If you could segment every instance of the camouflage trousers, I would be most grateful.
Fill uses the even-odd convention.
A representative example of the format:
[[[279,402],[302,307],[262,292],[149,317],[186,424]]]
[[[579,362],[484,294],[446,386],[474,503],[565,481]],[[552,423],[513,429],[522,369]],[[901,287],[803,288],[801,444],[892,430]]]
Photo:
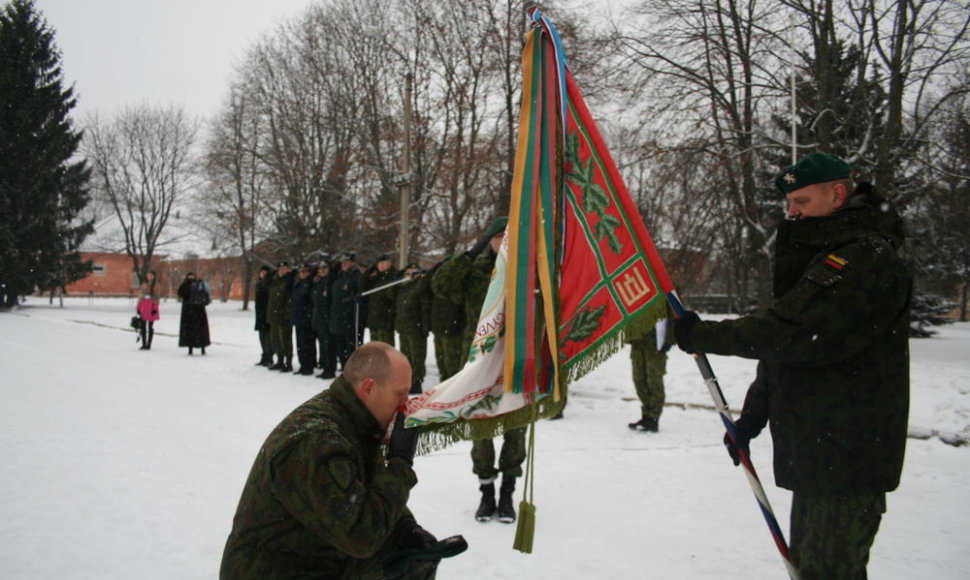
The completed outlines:
[[[292,325],[288,324],[271,324],[270,329],[272,348],[273,352],[278,355],[288,357],[292,357],[293,352],[292,335]]]
[[[840,496],[817,496],[794,492],[792,505],[790,553],[792,562],[798,571],[801,580],[867,580],[866,566],[869,558],[869,552],[879,527],[886,505],[884,493],[869,493]]]
[[[666,371],[667,355],[657,351],[652,341],[633,341],[631,345],[631,353],[632,375],[636,392],[641,404],[642,416],[656,419],[660,418],[665,400],[664,376]]]
[[[495,451],[493,439],[473,440],[471,455],[473,463],[473,471],[481,481],[494,481],[500,473],[508,477],[519,477],[523,475],[522,465],[526,457],[526,428],[520,428],[506,432],[503,436],[503,440],[497,470],[495,466]]]
[[[462,349],[463,340],[460,335],[454,336],[439,334],[434,334],[435,355],[436,361],[439,371],[440,380],[442,381],[454,375],[460,370],[465,359],[465,353]]]
[[[370,328],[370,341],[378,341],[386,343],[392,346],[395,346],[395,334],[393,330],[382,328]]]
[[[412,379],[416,381],[423,381],[426,373],[427,337],[425,334],[413,333],[401,333],[400,336],[401,351],[411,364],[412,370]]]

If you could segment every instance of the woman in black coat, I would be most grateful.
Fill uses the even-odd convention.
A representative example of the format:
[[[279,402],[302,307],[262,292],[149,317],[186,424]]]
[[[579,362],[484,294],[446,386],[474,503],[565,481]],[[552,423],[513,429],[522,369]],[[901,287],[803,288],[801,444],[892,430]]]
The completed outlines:
[[[208,284],[190,272],[179,287],[177,292],[182,301],[182,306],[180,322],[179,347],[189,347],[188,355],[193,355],[193,349],[197,347],[201,348],[201,353],[205,356],[205,347],[210,345],[209,329],[206,311],[206,306],[211,302],[211,298]]]

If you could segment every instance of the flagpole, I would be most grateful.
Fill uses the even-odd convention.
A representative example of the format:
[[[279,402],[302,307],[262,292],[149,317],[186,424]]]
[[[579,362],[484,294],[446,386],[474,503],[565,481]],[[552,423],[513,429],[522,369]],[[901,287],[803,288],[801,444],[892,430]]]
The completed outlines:
[[[756,499],[791,580],[799,580],[799,575],[791,561],[788,545],[749,455],[748,451],[742,447],[737,446],[739,457],[750,487]],[[737,428],[721,388],[705,353],[695,352],[693,356],[731,441],[735,443],[737,436]],[[676,318],[680,318],[686,312],[675,290],[666,295]]]

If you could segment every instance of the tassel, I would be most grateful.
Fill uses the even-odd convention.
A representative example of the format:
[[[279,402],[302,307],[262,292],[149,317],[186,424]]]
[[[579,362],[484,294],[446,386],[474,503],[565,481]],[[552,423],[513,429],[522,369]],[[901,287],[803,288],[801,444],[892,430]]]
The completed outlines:
[[[532,553],[535,530],[535,519],[536,509],[533,503],[534,497],[534,466],[535,436],[535,425],[537,418],[537,405],[533,403],[531,407],[532,413],[532,420],[529,426],[529,436],[527,452],[527,464],[526,464],[523,500],[520,502],[517,526],[512,549],[528,554]]]

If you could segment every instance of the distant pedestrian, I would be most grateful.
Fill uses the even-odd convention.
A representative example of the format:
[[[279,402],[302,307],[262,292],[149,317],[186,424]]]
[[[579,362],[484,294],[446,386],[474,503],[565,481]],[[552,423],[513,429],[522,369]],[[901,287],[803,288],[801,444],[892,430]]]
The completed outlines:
[[[160,319],[159,304],[158,296],[156,294],[156,273],[153,271],[149,271],[146,276],[145,281],[141,284],[139,301],[136,306],[136,311],[141,319],[140,336],[142,344],[140,350],[150,350],[152,344],[154,333],[154,322]]]
[[[176,292],[182,301],[180,324],[179,347],[188,347],[188,354],[192,356],[194,348],[200,348],[202,356],[206,354],[205,348],[210,345],[210,337],[206,306],[211,303],[211,293],[208,285],[203,279],[197,279],[196,274],[189,272]]]

